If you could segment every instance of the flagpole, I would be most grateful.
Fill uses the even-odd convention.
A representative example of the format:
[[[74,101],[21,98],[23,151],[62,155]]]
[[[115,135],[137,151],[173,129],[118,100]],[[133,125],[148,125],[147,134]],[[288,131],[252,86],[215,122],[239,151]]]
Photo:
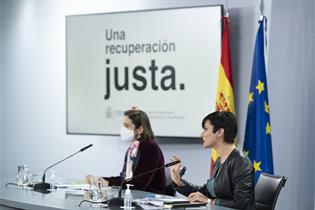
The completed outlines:
[[[264,15],[264,11],[265,7],[264,0],[261,0],[260,3],[260,17],[262,18]],[[261,18],[260,20],[262,20]]]
[[[229,17],[228,6],[228,0],[226,0],[225,8],[225,12],[224,16],[227,17]]]

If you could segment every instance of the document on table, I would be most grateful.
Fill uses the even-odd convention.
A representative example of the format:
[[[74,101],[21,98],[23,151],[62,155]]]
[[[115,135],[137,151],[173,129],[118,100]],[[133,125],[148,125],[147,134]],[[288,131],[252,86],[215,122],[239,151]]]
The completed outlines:
[[[143,208],[146,209],[153,209],[151,208],[157,209],[166,208],[164,207],[172,208],[172,205],[185,204],[190,204],[187,198],[178,198],[165,196],[158,196],[156,197],[148,197],[140,199],[135,200],[135,202]]]
[[[88,192],[81,190],[66,190],[65,193],[66,196],[83,196]]]
[[[59,188],[75,190],[89,190],[90,186],[89,184],[56,184],[56,187]]]

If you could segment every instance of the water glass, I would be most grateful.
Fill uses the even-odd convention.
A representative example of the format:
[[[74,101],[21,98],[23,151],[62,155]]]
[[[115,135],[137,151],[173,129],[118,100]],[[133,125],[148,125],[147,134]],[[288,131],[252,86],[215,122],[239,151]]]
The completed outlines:
[[[30,182],[32,179],[32,175],[31,171],[27,165],[25,164],[21,165],[18,165],[18,172],[16,176],[17,184],[19,186],[27,186]]]
[[[94,202],[99,201],[100,201],[100,194],[99,189],[92,189],[89,193],[89,199],[92,201],[96,201]]]
[[[99,190],[99,194],[101,195],[99,195],[101,200],[104,201],[108,200],[110,196],[109,197],[110,193],[110,187],[106,186],[108,187],[101,187]]]
[[[109,189],[108,195],[108,199],[117,198],[120,190],[122,188],[119,186],[111,186]]]

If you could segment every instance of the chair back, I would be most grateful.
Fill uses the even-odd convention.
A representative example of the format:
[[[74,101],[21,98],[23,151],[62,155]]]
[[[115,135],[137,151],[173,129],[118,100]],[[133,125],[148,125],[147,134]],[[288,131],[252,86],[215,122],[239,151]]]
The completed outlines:
[[[255,187],[255,204],[256,210],[274,210],[277,200],[278,197],[281,190],[285,185],[287,178],[283,176],[272,175],[264,173],[261,173],[257,183]]]

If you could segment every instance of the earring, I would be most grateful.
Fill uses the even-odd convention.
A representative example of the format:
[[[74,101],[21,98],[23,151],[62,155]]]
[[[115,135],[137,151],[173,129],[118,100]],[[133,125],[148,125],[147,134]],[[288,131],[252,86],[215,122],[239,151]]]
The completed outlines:
[[[138,141],[141,137],[141,134],[138,134],[136,138],[137,138]]]

